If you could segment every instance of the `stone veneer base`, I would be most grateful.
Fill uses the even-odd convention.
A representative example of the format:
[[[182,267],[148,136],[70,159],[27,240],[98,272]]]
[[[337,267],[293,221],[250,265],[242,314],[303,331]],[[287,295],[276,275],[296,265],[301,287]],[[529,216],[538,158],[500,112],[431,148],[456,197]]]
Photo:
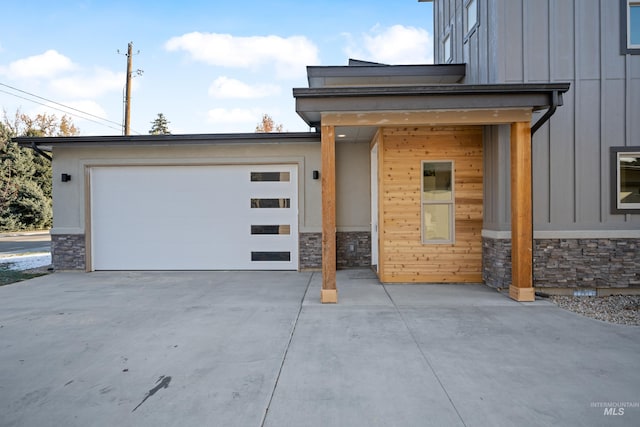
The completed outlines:
[[[640,239],[600,238],[596,239],[534,239],[533,267],[534,287],[567,288],[581,287],[588,288],[624,288],[640,286]],[[511,281],[511,240],[483,237],[483,279],[487,285],[498,288],[507,288]]]
[[[336,237],[336,268],[367,267],[371,265],[371,237],[370,232],[337,232]],[[318,269],[322,267],[322,233],[299,233],[299,267],[301,270]]]
[[[54,270],[85,270],[86,263],[85,234],[52,234],[51,241],[52,263]]]

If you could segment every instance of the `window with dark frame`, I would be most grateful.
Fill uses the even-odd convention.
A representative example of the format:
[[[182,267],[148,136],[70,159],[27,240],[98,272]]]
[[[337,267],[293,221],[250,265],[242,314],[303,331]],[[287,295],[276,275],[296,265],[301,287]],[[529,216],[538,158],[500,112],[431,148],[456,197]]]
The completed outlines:
[[[620,24],[621,30],[621,54],[640,54],[640,0],[620,0],[621,16],[621,20]]]
[[[612,147],[610,152],[611,160],[611,214],[629,214],[640,213],[640,147]]]

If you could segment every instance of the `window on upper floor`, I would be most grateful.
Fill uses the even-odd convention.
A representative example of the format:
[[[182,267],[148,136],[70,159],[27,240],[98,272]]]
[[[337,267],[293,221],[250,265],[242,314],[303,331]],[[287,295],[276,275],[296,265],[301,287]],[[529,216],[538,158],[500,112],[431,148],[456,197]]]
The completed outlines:
[[[465,37],[469,36],[472,31],[477,27],[478,23],[478,4],[477,0],[468,0],[465,2],[464,15],[464,31]]]
[[[611,212],[615,214],[623,214],[640,213],[640,147],[611,147]]]
[[[621,0],[621,37],[622,53],[640,54],[640,0]]]

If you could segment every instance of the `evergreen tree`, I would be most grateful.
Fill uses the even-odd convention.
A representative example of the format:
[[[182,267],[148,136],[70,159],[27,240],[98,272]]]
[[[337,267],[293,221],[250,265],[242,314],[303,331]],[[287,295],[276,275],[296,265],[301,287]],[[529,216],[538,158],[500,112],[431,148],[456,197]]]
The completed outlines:
[[[149,132],[149,134],[154,135],[166,135],[171,133],[168,127],[169,122],[163,114],[164,113],[158,113],[157,118],[152,122],[152,127]]]
[[[60,120],[54,115],[40,114],[33,118],[18,111],[11,121],[5,113],[3,120],[0,124],[0,231],[12,231],[38,229],[44,229],[51,226],[52,218],[52,180],[51,163],[46,159],[36,154],[31,149],[19,147],[11,138],[17,136],[63,136],[77,135],[79,132],[69,117],[63,116]]]

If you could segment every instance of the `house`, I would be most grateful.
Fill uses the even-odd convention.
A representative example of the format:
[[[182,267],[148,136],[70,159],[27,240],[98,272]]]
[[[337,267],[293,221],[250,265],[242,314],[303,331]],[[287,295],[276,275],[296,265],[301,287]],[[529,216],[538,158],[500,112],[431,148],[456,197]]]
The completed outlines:
[[[628,150],[638,132],[631,120],[639,111],[638,98],[624,92],[638,93],[638,83],[631,75],[640,71],[633,52],[618,54],[625,60],[623,85],[612,84],[611,95],[605,78],[596,84],[603,95],[595,106],[582,93],[594,87],[592,75],[581,81],[577,59],[569,60],[573,73],[550,76],[568,54],[551,47],[552,24],[545,20],[549,36],[511,19],[529,20],[530,1],[500,2],[434,1],[437,65],[385,65],[351,60],[348,66],[308,67],[308,87],[292,89],[298,115],[317,132],[299,133],[17,138],[19,144],[53,152],[54,199],[53,262],[56,269],[102,270],[323,269],[322,302],[337,302],[336,268],[371,266],[382,282],[449,283],[482,282],[495,287],[508,287],[511,297],[520,301],[534,300],[534,286],[558,292],[577,285],[592,288],[631,287],[640,282],[639,216],[634,214],[639,151]],[[615,186],[607,181],[613,160],[624,168]],[[619,29],[620,23],[600,8],[595,19]],[[525,43],[547,46],[547,63]],[[523,37],[503,37],[504,27],[513,24]],[[531,70],[546,63],[546,77]],[[602,75],[606,60],[601,58],[599,71]],[[590,108],[599,107],[596,118]]]

